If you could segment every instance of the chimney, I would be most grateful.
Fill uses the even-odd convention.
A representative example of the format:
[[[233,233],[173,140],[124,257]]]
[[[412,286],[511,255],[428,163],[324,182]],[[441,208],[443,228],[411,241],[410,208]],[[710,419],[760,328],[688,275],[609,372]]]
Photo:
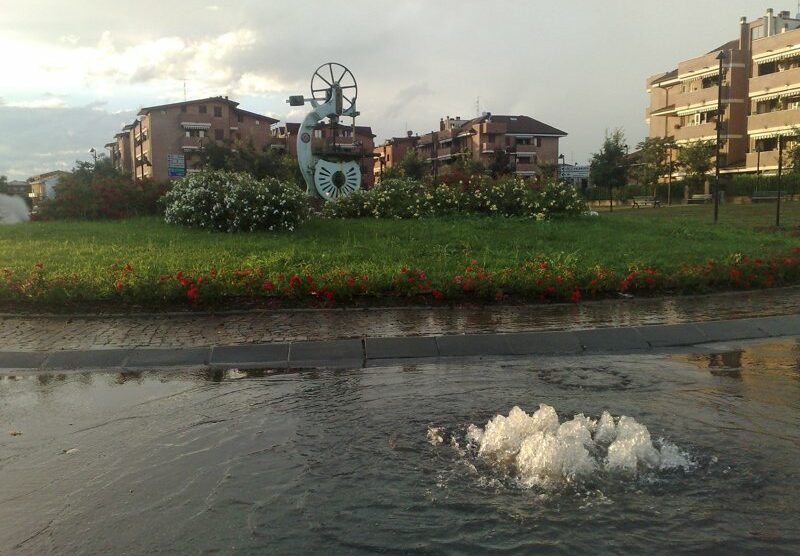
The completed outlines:
[[[775,34],[774,27],[774,18],[773,16],[774,12],[773,8],[768,8],[767,13],[765,17],[765,36],[769,37]]]
[[[407,137],[409,137],[409,138],[413,136],[413,132],[410,130],[408,130],[407,133]]]
[[[750,51],[750,32],[746,17],[742,16],[740,19],[740,32],[739,49],[743,51]]]

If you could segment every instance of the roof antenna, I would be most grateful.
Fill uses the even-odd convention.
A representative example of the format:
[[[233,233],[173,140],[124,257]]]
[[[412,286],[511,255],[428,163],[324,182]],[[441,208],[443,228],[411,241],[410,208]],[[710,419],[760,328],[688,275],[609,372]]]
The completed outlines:
[[[187,100],[186,84],[186,80],[184,77],[183,82],[183,90],[184,102],[188,101]]]
[[[480,97],[479,95],[476,99],[476,117],[480,117],[481,114],[480,109]]]

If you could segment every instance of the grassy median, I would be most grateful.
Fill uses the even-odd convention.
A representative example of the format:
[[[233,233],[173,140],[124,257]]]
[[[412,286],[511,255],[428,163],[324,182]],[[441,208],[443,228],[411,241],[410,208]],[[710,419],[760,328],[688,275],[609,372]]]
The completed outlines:
[[[123,305],[170,306],[177,304],[201,306],[286,301],[302,304],[310,300],[340,303],[383,298],[402,298],[424,303],[471,298],[487,300],[574,300],[621,291],[670,292],[771,286],[798,282],[794,250],[800,241],[790,233],[768,229],[775,205],[724,206],[720,225],[710,224],[710,207],[691,207],[627,210],[592,217],[538,222],[530,220],[480,217],[415,220],[310,220],[293,233],[214,233],[167,225],[155,218],[94,222],[39,222],[0,227],[0,299],[4,306],[106,302]],[[789,203],[783,215],[786,226],[800,220],[799,203]]]

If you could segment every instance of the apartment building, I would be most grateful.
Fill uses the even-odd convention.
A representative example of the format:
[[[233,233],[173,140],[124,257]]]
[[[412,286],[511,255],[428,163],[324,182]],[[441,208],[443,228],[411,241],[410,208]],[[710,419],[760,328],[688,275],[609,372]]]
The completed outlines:
[[[517,175],[530,177],[538,175],[540,163],[554,164],[558,161],[560,139],[568,135],[563,131],[525,115],[496,115],[486,112],[482,116],[467,120],[458,116],[454,118],[448,116],[440,120],[439,130],[420,136],[415,148],[431,165],[431,171],[435,174],[445,166],[453,163],[461,157],[469,157],[489,167],[497,151],[504,151],[511,159],[511,165]]]
[[[226,141],[251,141],[258,148],[265,148],[271,140],[270,126],[279,120],[241,109],[238,103],[225,97],[211,97],[202,99],[142,108],[134,122],[128,125],[115,137],[115,141],[106,145],[116,168],[131,175],[135,179],[151,178],[157,181],[163,181],[182,175],[184,171],[191,171],[199,162],[200,149],[211,142],[222,143]],[[176,161],[183,161],[182,167],[176,165]]]
[[[784,147],[798,140],[800,125],[800,15],[793,18],[787,10],[776,14],[770,8],[764,16],[749,23],[745,17],[740,18],[739,36],[701,56],[678,63],[676,69],[649,77],[645,83],[651,101],[645,113],[650,137],[673,137],[678,146],[699,140],[716,140],[717,122],[721,120],[721,168],[728,173],[773,170],[778,167],[778,137],[783,137]],[[719,52],[724,52],[722,82],[719,81]],[[721,104],[718,112],[718,97],[721,92]]]
[[[416,146],[419,140],[419,136],[414,135],[410,130],[405,137],[395,137],[388,139],[374,148],[374,173],[376,182],[380,182],[383,172],[394,167],[401,162],[409,150],[413,150]]]
[[[359,161],[362,177],[362,188],[369,189],[375,184],[373,157],[375,135],[370,126],[348,126],[340,123],[334,124],[319,123],[314,129],[311,145],[314,153],[323,156],[331,154],[348,158]],[[271,127],[271,138],[269,143],[271,147],[286,153],[296,159],[297,155],[297,139],[300,123],[274,123]]]
[[[33,203],[37,204],[46,198],[51,198],[55,196],[55,188],[63,177],[71,174],[65,171],[57,170],[34,176],[28,179],[31,188],[30,197]]]

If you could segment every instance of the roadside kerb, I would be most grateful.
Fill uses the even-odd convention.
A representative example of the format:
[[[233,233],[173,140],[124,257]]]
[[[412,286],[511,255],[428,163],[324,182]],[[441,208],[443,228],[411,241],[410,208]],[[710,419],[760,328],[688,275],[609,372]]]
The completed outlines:
[[[403,361],[429,361],[442,358],[497,357],[517,357],[529,355],[567,355],[641,352],[737,340],[750,340],[781,336],[800,336],[800,315],[794,315],[697,323],[558,331],[539,331],[505,334],[488,334],[357,339],[206,347],[202,348],[157,348],[35,352],[0,352],[0,370],[52,370],[184,367],[203,366],[221,368],[243,367],[284,368],[330,367],[349,368]]]

